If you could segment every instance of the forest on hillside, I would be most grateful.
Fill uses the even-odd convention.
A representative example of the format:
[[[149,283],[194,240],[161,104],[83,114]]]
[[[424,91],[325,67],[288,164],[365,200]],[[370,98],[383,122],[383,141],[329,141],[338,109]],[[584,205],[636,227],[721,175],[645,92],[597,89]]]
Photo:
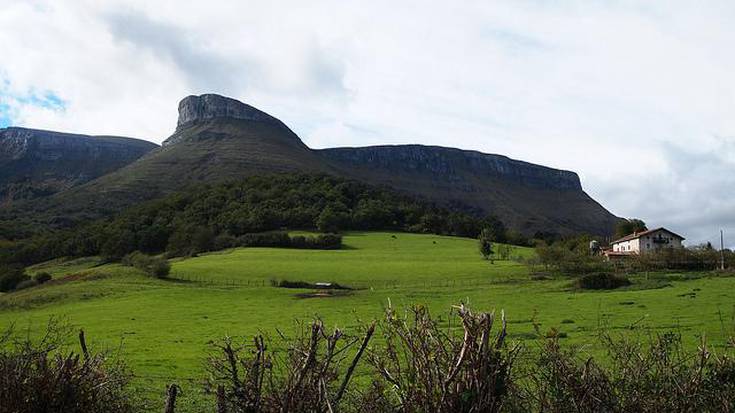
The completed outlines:
[[[351,180],[324,175],[281,174],[252,177],[239,181],[213,185],[202,185],[133,207],[110,219],[96,221],[68,230],[41,232],[27,238],[2,240],[0,263],[17,263],[25,265],[59,257],[75,257],[101,255],[110,260],[117,260],[129,253],[139,251],[149,254],[188,255],[250,243],[254,240],[251,234],[273,231],[304,230],[334,233],[346,230],[397,230],[409,232],[442,234],[476,238],[483,229],[487,229],[495,241],[513,241],[520,244],[525,241],[520,235],[507,231],[503,223],[493,216],[480,217],[455,209],[447,209],[418,198]]]

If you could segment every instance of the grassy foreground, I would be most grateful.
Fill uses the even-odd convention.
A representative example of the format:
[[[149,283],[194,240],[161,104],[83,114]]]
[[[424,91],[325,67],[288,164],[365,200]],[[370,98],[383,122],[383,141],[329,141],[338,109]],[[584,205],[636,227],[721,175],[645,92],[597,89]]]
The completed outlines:
[[[34,269],[53,272],[56,282],[0,297],[0,328],[15,323],[17,327],[38,331],[51,316],[60,316],[85,329],[89,342],[97,348],[116,348],[122,341],[124,354],[137,376],[136,383],[155,403],[162,403],[165,383],[176,382],[184,388],[179,410],[196,412],[208,341],[227,335],[248,336],[261,332],[274,336],[276,327],[288,332],[295,320],[320,316],[327,326],[337,325],[348,330],[361,322],[380,317],[388,301],[398,308],[415,304],[427,304],[437,316],[459,301],[479,310],[504,309],[509,320],[509,339],[526,340],[534,337],[533,321],[540,323],[544,331],[554,326],[566,336],[563,340],[570,344],[588,344],[602,327],[634,334],[654,329],[680,331],[686,343],[695,344],[703,334],[715,347],[724,345],[733,327],[735,278],[710,277],[699,274],[658,274],[636,276],[633,287],[609,292],[579,292],[569,289],[569,279],[532,280],[529,268],[515,261],[496,261],[492,265],[480,258],[475,240],[439,236],[396,233],[349,233],[344,238],[345,248],[337,251],[323,251],[259,248],[231,250],[173,262],[170,281],[150,279],[132,269],[115,265],[96,266],[94,259],[47,263]],[[334,282],[356,288],[351,294],[334,297],[300,298],[296,295],[307,291],[271,287],[271,279],[316,282]],[[514,248],[513,257],[531,256],[531,249]]]

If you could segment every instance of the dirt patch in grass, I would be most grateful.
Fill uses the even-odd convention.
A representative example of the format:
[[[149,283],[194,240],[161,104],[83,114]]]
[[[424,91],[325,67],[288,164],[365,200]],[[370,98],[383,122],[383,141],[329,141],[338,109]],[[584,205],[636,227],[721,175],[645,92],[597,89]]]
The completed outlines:
[[[347,290],[351,291],[354,288],[347,286],[343,285],[333,282],[320,282],[314,283],[302,281],[276,280],[271,280],[271,284],[273,287],[282,288],[305,289],[326,290]]]

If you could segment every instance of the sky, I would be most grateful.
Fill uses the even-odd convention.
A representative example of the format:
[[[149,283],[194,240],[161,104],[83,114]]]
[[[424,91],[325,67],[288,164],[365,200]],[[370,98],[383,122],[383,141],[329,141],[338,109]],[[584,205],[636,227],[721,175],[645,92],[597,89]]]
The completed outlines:
[[[718,240],[721,227],[731,247],[735,242],[735,1],[551,1],[529,0],[448,2],[444,1],[184,1],[0,0],[0,127],[11,125],[83,133],[131,136],[160,143],[172,133],[176,125],[178,100],[190,94],[217,93],[240,99],[283,120],[312,148],[417,143],[473,149],[578,172],[585,191],[617,216],[642,218],[651,227],[665,226],[687,237],[689,245]]]

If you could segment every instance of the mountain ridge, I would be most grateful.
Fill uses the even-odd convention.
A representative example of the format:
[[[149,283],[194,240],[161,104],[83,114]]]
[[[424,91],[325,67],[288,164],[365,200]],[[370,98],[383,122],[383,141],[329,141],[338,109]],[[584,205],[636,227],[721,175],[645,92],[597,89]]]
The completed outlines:
[[[60,132],[20,127],[9,127],[0,129],[0,202],[9,202],[22,199],[31,199],[49,195],[85,183],[122,167],[136,160],[158,146],[148,141],[133,138],[103,135],[99,136]]]
[[[275,117],[234,99],[212,94],[185,97],[179,104],[179,117],[175,131],[161,146],[132,163],[87,183],[50,197],[45,210],[68,211],[78,208],[95,209],[109,213],[133,203],[165,195],[197,183],[212,183],[268,173],[296,172],[332,174],[388,187],[442,204],[457,206],[475,213],[496,215],[512,229],[531,235],[536,232],[609,234],[618,219],[585,193],[576,173],[512,159],[506,156],[452,148],[414,144],[311,149],[286,125]]]

